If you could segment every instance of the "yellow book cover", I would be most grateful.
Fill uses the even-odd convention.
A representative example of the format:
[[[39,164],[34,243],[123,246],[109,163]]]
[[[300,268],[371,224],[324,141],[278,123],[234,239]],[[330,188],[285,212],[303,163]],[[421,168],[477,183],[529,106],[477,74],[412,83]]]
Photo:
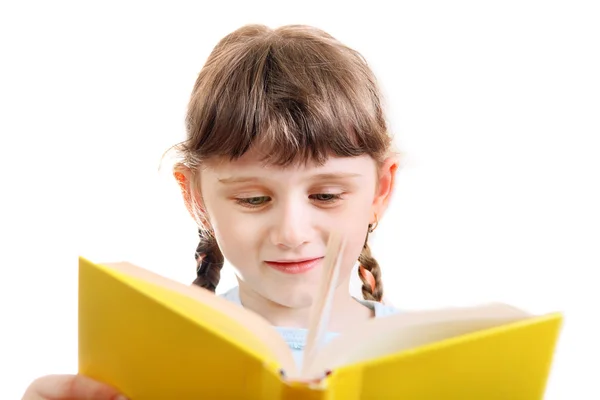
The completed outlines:
[[[299,369],[295,364],[290,350],[278,332],[261,317],[201,288],[178,283],[128,263],[98,263],[79,257],[79,373],[113,385],[133,400],[174,399],[368,399],[487,399],[535,400],[543,397],[563,319],[562,314],[531,315],[519,309],[502,304],[400,313],[360,324],[324,345],[321,341],[331,299],[329,295],[336,279],[338,245],[332,245],[324,261],[324,284],[313,313],[304,365]]]

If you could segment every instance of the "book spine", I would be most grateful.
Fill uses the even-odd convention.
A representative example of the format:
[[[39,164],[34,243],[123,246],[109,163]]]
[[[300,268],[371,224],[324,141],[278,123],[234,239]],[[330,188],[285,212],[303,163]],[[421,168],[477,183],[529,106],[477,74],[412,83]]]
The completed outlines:
[[[283,386],[283,389],[279,398],[283,400],[328,400],[328,393],[326,388],[319,384],[318,385],[312,385],[304,383],[288,382]]]
[[[325,380],[320,379],[309,382],[309,381],[288,380],[283,374],[275,374],[271,371],[265,369],[262,380],[262,391],[257,395],[259,399],[304,400],[324,400],[328,399],[327,384]]]

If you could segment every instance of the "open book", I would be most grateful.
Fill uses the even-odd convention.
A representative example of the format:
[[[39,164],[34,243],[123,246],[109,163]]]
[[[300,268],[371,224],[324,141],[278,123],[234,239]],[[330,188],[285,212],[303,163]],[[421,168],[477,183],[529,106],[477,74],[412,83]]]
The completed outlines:
[[[323,265],[323,284],[314,304],[302,368],[295,365],[291,350],[277,331],[265,320],[256,314],[198,287],[184,285],[128,263],[95,263],[80,256],[79,263],[79,373],[115,386],[133,400],[168,399],[356,399],[370,398],[421,399],[492,399],[531,400],[543,398],[562,321],[562,313],[534,316],[504,304],[489,304],[475,307],[400,313],[363,322],[324,345],[323,340],[339,266],[338,259],[343,243],[339,237],[332,236]]]

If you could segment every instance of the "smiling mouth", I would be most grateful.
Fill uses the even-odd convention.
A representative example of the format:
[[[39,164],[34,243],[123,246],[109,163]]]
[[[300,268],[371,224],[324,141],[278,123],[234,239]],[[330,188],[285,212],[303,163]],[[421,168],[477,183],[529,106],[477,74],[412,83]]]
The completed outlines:
[[[322,261],[323,257],[298,261],[264,261],[268,266],[279,271],[289,274],[299,274],[307,272],[314,268]]]

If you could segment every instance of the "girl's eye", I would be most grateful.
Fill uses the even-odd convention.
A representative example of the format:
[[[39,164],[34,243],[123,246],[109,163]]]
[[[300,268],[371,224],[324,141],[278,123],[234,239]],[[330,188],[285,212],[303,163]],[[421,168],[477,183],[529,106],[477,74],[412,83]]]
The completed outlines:
[[[309,196],[312,199],[321,202],[330,203],[328,202],[333,202],[337,200],[341,199],[341,194],[325,193],[320,193],[322,194],[317,194]]]
[[[271,200],[269,196],[256,196],[258,197],[240,198],[236,199],[236,202],[241,205],[250,208],[263,206]]]

